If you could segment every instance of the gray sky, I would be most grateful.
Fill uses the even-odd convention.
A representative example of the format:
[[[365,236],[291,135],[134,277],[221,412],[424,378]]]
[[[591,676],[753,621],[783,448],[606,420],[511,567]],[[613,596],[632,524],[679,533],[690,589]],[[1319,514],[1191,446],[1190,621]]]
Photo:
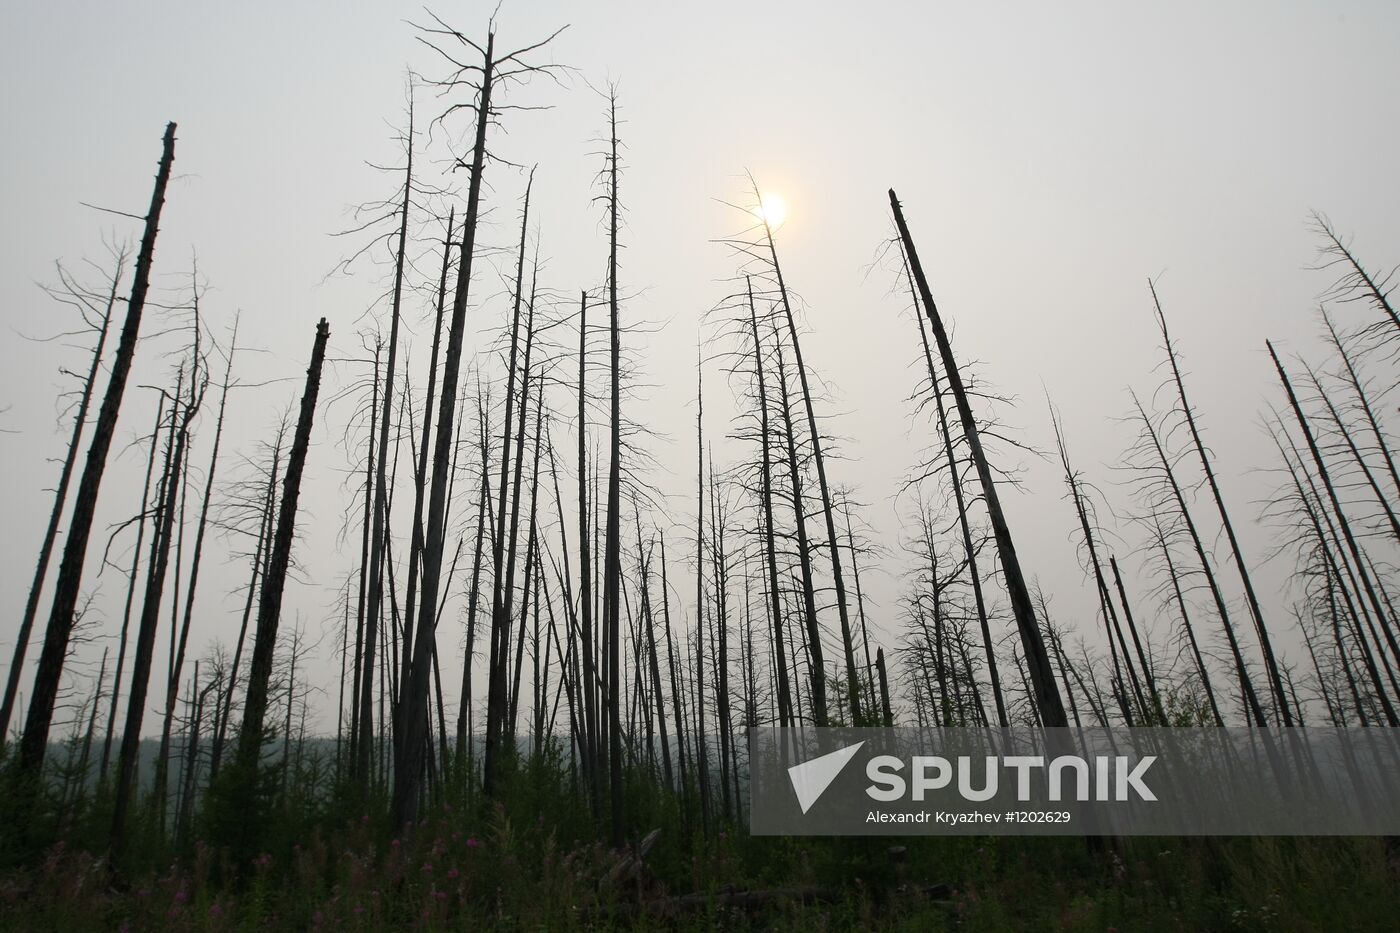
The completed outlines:
[[[876,4],[712,2],[701,18],[660,3],[507,3],[499,18],[500,42],[514,48],[573,23],[551,48],[556,60],[579,69],[566,88],[539,81],[511,99],[553,109],[509,114],[492,147],[512,162],[538,163],[536,200],[547,285],[565,296],[600,280],[606,248],[599,207],[590,203],[604,104],[587,86],[617,80],[624,119],[627,316],[665,324],[634,342],[647,388],[631,413],[661,433],[653,482],[676,497],[674,517],[685,519],[693,492],[693,361],[699,314],[723,295],[735,262],[714,240],[741,226],[717,198],[740,199],[746,167],[789,205],[780,240],[788,280],[807,299],[805,356],[831,384],[831,429],[845,439],[833,482],[858,487],[865,521],[894,553],[865,580],[886,645],[898,630],[901,518],[893,494],[932,434],[905,401],[916,382],[916,332],[892,269],[871,264],[891,231],[885,189],[898,189],[941,308],[955,321],[957,350],[1020,406],[1006,414],[1032,445],[1051,446],[1042,384],[1061,407],[1076,463],[1126,507],[1110,468],[1131,440],[1125,386],[1151,392],[1159,359],[1145,278],[1161,275],[1159,286],[1247,549],[1261,563],[1272,534],[1252,521],[1273,483],[1258,411],[1276,395],[1263,339],[1320,358],[1313,308],[1329,277],[1306,269],[1315,255],[1306,212],[1325,210],[1375,267],[1400,260],[1400,211],[1392,174],[1400,133],[1393,118],[1400,8],[1388,3]],[[268,351],[240,360],[246,381],[291,380],[238,394],[225,449],[248,452],[297,394],[316,319],[330,318],[333,356],[356,355],[358,317],[386,286],[381,271],[324,279],[350,245],[327,234],[350,225],[348,205],[389,195],[396,184],[364,163],[396,164],[406,66],[441,73],[404,19],[426,19],[416,4],[188,4],[8,3],[0,17],[4,171],[0,188],[11,221],[0,229],[0,299],[7,329],[0,355],[0,454],[7,464],[0,639],[8,658],[68,428],[56,423],[57,365],[81,366],[82,355],[17,337],[51,332],[62,319],[34,283],[52,279],[52,260],[102,259],[102,233],[138,234],[135,225],[78,203],[143,212],[166,120],[179,121],[177,160],[155,261],[161,287],[186,283],[193,250],[210,285],[204,312],[219,334],[241,308],[240,344]],[[285,618],[318,631],[359,546],[339,541],[347,454],[338,446],[351,405],[343,401],[319,410],[298,548],[307,579],[289,591]],[[1050,464],[1028,464],[1025,495],[1010,496],[1012,526],[1026,566],[1052,592],[1057,618],[1092,633],[1091,594],[1066,543],[1074,518]],[[243,570],[216,541],[205,573],[193,654],[231,633]],[[513,244],[524,174],[502,165],[489,172],[487,246]],[[123,444],[148,425],[153,384],[168,371],[156,341],[143,349],[118,431]],[[130,510],[143,462],[130,450],[108,472],[98,521],[115,522]],[[91,556],[87,579],[110,634],[119,618],[120,580]],[[501,321],[500,282],[492,272],[474,292],[473,316],[485,328]],[[706,427],[715,437],[728,428],[731,394],[711,368]],[[489,4],[435,8],[470,37],[482,37]],[[1260,571],[1281,626],[1285,560]],[[314,677],[333,692],[334,662],[325,644]],[[327,396],[363,372],[342,364],[328,379]],[[1341,320],[1356,325],[1363,311],[1348,305]],[[420,113],[442,105],[420,92]]]

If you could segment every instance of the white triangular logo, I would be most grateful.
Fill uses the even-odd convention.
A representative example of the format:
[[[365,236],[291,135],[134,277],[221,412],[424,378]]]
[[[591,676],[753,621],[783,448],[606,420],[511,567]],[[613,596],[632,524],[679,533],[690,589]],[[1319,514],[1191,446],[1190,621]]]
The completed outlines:
[[[789,768],[788,773],[803,814],[810,809],[863,745],[864,741],[857,743]]]

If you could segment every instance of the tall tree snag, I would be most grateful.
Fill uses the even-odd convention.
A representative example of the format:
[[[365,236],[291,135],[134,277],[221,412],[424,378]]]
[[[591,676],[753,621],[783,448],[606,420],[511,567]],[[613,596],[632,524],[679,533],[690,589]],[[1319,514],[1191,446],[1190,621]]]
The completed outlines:
[[[136,262],[133,286],[109,381],[80,480],[57,580],[43,647],[30,696],[19,759],[21,770],[36,780],[43,765],[55,703],[75,619],[85,560],[99,493],[139,335],[149,285],[155,243],[173,160],[176,124],[168,123],[163,140],[163,150]]]
[[[946,331],[934,301],[895,192],[891,188],[889,197],[897,227],[942,359],[974,465],[979,477],[996,539],[1006,585],[1030,670],[1030,679],[1043,724],[1050,727],[1068,726],[1068,722],[1027,587],[995,486],[992,474],[982,447],[976,423]]]

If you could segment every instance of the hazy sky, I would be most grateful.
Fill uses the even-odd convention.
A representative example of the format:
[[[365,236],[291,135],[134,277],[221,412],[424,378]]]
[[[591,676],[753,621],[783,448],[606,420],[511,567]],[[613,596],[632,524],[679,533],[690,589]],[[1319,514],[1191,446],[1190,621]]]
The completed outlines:
[[[873,263],[891,231],[886,188],[898,189],[941,308],[956,324],[957,351],[1019,405],[1006,416],[1032,445],[1052,445],[1042,386],[1062,409],[1076,464],[1126,508],[1112,468],[1131,439],[1126,386],[1151,393],[1159,357],[1145,279],[1157,276],[1224,486],[1255,564],[1263,562],[1273,534],[1253,520],[1275,481],[1258,411],[1277,397],[1263,340],[1319,358],[1314,309],[1328,276],[1308,270],[1316,245],[1305,225],[1309,209],[1325,210],[1375,267],[1400,261],[1400,204],[1395,183],[1398,6],[1392,3],[707,3],[700,13],[658,3],[505,3],[498,42],[513,49],[571,22],[551,51],[578,72],[561,86],[539,81],[510,99],[553,109],[510,113],[492,148],[515,163],[540,163],[534,186],[546,285],[563,296],[600,282],[607,248],[592,185],[605,109],[593,86],[617,80],[626,148],[625,315],[665,325],[633,340],[646,390],[630,412],[659,433],[653,477],[685,520],[693,490],[693,367],[699,315],[724,294],[735,262],[713,239],[735,232],[744,220],[715,199],[741,199],[745,168],[789,204],[780,240],[788,280],[806,299],[805,357],[830,383],[830,429],[843,438],[832,481],[857,487],[864,520],[892,553],[864,579],[883,644],[897,637],[902,572],[900,483],[933,435],[905,401],[917,382],[916,332],[893,269]],[[69,427],[56,421],[59,365],[83,366],[83,354],[19,337],[50,334],[68,321],[35,285],[52,279],[52,261],[102,260],[102,234],[138,235],[137,225],[79,203],[143,213],[166,120],[179,121],[177,157],[156,255],[157,284],[172,291],[187,283],[193,252],[209,285],[204,314],[220,333],[241,309],[245,380],[290,380],[236,394],[224,449],[248,453],[298,394],[316,319],[330,318],[333,357],[357,356],[362,312],[386,287],[381,269],[325,280],[352,245],[327,234],[351,225],[348,205],[391,195],[396,183],[365,163],[398,164],[406,68],[442,73],[404,19],[426,20],[417,4],[6,3],[0,18],[5,226],[0,227],[0,301],[7,329],[0,353],[0,453],[6,465],[0,639],[8,659]],[[319,633],[359,545],[340,541],[350,462],[340,444],[352,404],[341,400],[319,410],[297,549],[306,577],[289,591],[283,621]],[[1026,494],[1008,497],[1023,564],[1047,586],[1058,619],[1092,635],[1091,595],[1066,541],[1075,517],[1050,464],[1027,463]],[[212,543],[191,656],[233,637],[244,567]],[[167,343],[144,346],[118,429],[122,445],[148,427],[155,384],[168,378]],[[486,246],[513,248],[523,172],[496,165],[488,173]],[[144,460],[130,449],[108,471],[98,518],[106,526],[129,513]],[[86,580],[109,635],[119,620],[120,579],[91,556]],[[500,280],[491,272],[473,292],[473,320],[484,329],[501,321]],[[730,391],[711,367],[706,428],[717,437],[729,428]],[[490,4],[435,6],[452,25],[480,39]],[[1281,627],[1287,559],[1260,570]],[[345,362],[330,371],[324,399],[365,373]],[[330,643],[320,649],[315,682],[334,693]],[[1141,594],[1140,560],[1128,557],[1129,586]],[[420,91],[419,113],[437,113],[445,103]],[[81,652],[94,667],[100,644]]]

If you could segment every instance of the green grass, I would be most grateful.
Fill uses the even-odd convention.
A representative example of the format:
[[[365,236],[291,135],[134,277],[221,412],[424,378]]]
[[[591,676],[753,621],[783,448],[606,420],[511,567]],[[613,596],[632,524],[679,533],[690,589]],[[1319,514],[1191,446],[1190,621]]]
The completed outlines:
[[[944,837],[898,839],[749,837],[744,827],[721,823],[704,832],[691,808],[640,775],[627,786],[627,810],[634,837],[661,830],[639,880],[610,880],[617,856],[595,840],[602,835],[563,765],[547,760],[509,762],[496,802],[486,803],[476,787],[450,788],[429,806],[426,818],[400,837],[391,836],[383,799],[353,805],[350,793],[270,793],[242,795],[243,820],[207,800],[189,841],[180,849],[155,830],[151,812],[137,808],[130,847],[117,867],[108,863],[102,844],[110,809],[99,794],[68,820],[38,818],[28,853],[9,841],[0,878],[0,926],[17,930],[335,930],[578,929],[981,930],[1394,930],[1400,922],[1393,895],[1400,877],[1400,860],[1387,839],[1133,839],[1096,847],[1076,838]],[[831,898],[820,903],[776,902],[762,909],[740,911],[720,905],[725,891],[818,889]],[[695,910],[660,912],[669,897],[705,894]],[[946,884],[930,898],[923,889]]]

